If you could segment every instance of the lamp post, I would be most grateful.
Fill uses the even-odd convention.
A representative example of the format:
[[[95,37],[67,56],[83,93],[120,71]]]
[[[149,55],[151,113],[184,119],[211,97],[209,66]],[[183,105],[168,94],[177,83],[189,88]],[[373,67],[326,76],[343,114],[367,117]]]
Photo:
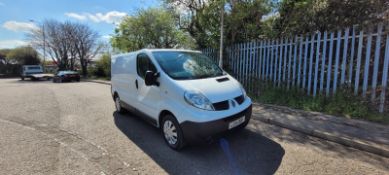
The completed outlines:
[[[45,67],[46,53],[46,39],[45,30],[45,26],[43,22],[42,27],[43,42],[43,66],[42,66],[44,71],[45,71]]]
[[[223,35],[224,27],[224,5],[225,7],[224,1],[221,8],[221,17],[220,32],[220,43],[219,58],[219,67],[223,68],[223,37],[224,33]]]

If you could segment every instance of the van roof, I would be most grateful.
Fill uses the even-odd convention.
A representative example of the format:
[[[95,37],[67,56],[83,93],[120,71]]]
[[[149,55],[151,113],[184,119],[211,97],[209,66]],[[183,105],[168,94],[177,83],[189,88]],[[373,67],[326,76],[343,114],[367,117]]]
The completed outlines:
[[[118,56],[127,55],[132,53],[147,52],[157,52],[170,51],[185,52],[195,52],[200,53],[202,52],[197,50],[181,49],[164,49],[158,48],[160,49],[156,48],[152,49],[146,48],[148,49],[143,49],[131,52],[124,53],[115,55],[113,56]]]

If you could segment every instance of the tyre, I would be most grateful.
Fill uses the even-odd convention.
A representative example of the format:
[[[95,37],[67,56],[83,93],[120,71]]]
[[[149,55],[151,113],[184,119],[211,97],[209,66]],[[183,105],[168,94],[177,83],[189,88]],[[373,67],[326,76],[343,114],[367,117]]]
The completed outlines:
[[[184,142],[183,133],[180,127],[180,126],[174,116],[173,116],[169,114],[162,119],[161,126],[161,131],[165,141],[167,143],[169,147],[175,150],[179,150],[183,148],[184,146]]]
[[[235,130],[243,130],[248,124],[250,120],[249,118],[248,120],[247,120],[243,123],[235,128],[237,129]]]
[[[115,107],[117,112],[121,114],[125,113],[126,112],[124,108],[122,107],[120,98],[118,97],[120,96],[115,96]]]
[[[24,77],[22,75],[21,80],[24,81]]]

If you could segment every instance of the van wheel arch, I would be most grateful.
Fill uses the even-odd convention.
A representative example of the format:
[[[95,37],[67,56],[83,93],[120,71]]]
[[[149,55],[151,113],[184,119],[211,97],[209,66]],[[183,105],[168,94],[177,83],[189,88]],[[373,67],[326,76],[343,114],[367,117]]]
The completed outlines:
[[[126,112],[126,109],[123,108],[120,101],[121,101],[119,95],[115,92],[113,96],[113,99],[115,103],[115,107],[117,112],[123,114]],[[117,103],[117,98],[119,98],[119,100]]]
[[[119,97],[118,93],[115,91],[112,96],[112,97],[114,101],[116,97]]]
[[[168,110],[164,110],[160,112],[158,120],[158,124],[159,128],[163,127],[161,126],[162,120],[165,116],[169,114],[175,117],[175,115],[171,112]]]
[[[164,138],[165,141],[169,146],[171,148],[174,150],[178,151],[185,147],[186,143],[184,138],[183,132],[176,118],[173,113],[167,110],[164,110],[160,113],[159,118],[159,126],[161,133]],[[166,121],[167,125],[169,121],[172,124],[173,128],[176,133],[176,139],[177,139],[175,143],[171,143],[168,138],[172,138],[165,130],[164,125]]]

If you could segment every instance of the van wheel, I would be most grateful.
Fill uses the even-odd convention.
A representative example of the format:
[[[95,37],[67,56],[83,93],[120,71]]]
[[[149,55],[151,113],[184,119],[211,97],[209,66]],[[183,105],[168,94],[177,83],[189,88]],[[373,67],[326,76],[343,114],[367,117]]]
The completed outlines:
[[[250,120],[249,118],[248,120],[247,120],[243,123],[235,128],[237,129],[235,130],[244,130],[248,124]]]
[[[115,98],[115,107],[117,112],[122,114],[125,113],[125,109],[122,107],[120,99],[117,95]]]
[[[173,116],[169,114],[162,119],[161,125],[161,129],[164,139],[169,146],[171,148],[175,150],[179,150],[183,148],[184,146],[184,142],[183,133],[180,127],[180,126],[174,116]]]

